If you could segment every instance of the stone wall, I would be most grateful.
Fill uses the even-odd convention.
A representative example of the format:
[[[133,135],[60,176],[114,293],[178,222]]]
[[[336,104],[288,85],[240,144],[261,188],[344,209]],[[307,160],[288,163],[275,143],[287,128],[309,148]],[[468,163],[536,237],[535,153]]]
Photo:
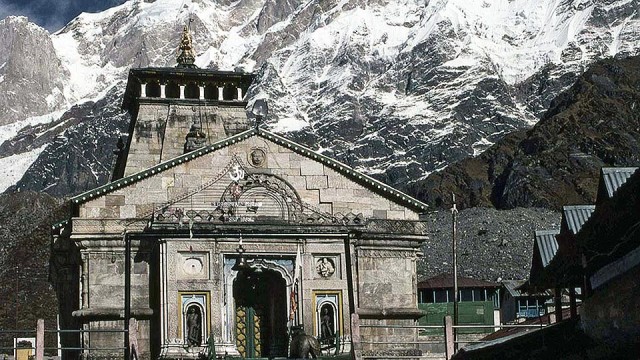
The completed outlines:
[[[396,251],[385,249],[363,249],[358,252],[358,273],[360,300],[359,307],[364,308],[388,309],[399,308],[417,308],[415,251],[409,249]]]
[[[416,280],[416,250],[408,246],[404,248],[392,247],[381,242],[379,247],[368,247],[357,250],[357,275],[359,302],[358,310],[362,325],[360,332],[363,354],[375,356],[382,355],[394,356],[413,355],[418,354],[417,345],[410,343],[417,341],[418,332],[415,327],[418,311],[417,307]]]
[[[81,297],[79,309],[73,312],[74,316],[84,329],[95,331],[84,335],[84,348],[111,349],[93,353],[99,357],[118,352],[117,348],[122,348],[124,344],[123,339],[124,335],[117,332],[124,329],[125,283],[125,268],[124,241],[105,236],[103,238],[97,237],[79,237],[75,239],[81,248],[81,273],[79,286]],[[130,294],[131,316],[139,320],[139,354],[141,359],[149,358],[150,341],[149,334],[150,321],[153,314],[150,292],[153,287],[150,271],[151,255],[148,248],[141,246],[139,241],[132,241],[131,258]]]

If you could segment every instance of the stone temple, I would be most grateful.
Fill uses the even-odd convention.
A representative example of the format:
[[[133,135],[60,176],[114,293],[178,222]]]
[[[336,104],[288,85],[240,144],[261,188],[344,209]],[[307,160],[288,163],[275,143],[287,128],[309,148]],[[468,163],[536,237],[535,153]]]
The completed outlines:
[[[288,357],[291,328],[302,327],[307,334],[319,338],[323,347],[358,356],[416,355],[417,330],[377,327],[381,325],[414,325],[418,316],[416,289],[416,260],[426,233],[420,217],[427,205],[339,162],[261,128],[247,117],[245,96],[255,75],[196,68],[189,33],[185,28],[177,67],[131,69],[122,106],[133,116],[126,141],[119,144],[112,182],[71,198],[71,218],[54,226],[50,275],[58,293],[61,329],[84,330],[62,334],[62,346],[83,349],[63,351],[64,358],[121,358],[125,348],[141,359],[197,358],[199,353],[246,357]]]

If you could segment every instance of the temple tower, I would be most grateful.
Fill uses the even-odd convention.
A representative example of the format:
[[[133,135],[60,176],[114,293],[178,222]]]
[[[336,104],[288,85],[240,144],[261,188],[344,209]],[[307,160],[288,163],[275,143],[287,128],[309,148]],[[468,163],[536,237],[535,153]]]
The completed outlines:
[[[114,180],[150,167],[194,149],[247,130],[250,126],[245,111],[246,104],[245,95],[255,76],[248,73],[200,69],[195,64],[195,54],[188,27],[185,26],[182,34],[176,68],[143,68],[130,70],[122,108],[129,111],[132,116],[127,144],[118,159],[113,178]]]

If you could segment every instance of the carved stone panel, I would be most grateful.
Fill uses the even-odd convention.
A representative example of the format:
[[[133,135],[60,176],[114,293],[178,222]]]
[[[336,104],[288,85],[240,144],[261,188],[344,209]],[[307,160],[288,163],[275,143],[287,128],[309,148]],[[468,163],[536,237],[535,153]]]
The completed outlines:
[[[314,279],[341,279],[340,272],[341,267],[339,261],[340,261],[340,257],[336,255],[315,255],[313,261],[315,273],[314,275]]]
[[[198,279],[209,279],[209,270],[208,253],[204,252],[178,252],[179,257],[177,265],[177,276],[179,280]]]

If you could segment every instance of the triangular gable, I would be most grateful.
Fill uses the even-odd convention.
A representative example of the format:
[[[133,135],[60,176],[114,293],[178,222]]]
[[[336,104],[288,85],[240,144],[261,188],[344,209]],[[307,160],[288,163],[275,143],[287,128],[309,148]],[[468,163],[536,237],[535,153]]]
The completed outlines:
[[[302,200],[296,190],[280,176],[250,169],[240,158],[233,154],[230,161],[209,179],[194,189],[176,194],[166,202],[156,205],[154,212],[156,221],[163,222],[180,222],[186,219],[214,222],[225,222],[236,221],[243,222],[242,218],[247,218],[249,222],[267,222],[271,223],[280,221],[295,222],[299,223],[308,222],[312,219],[314,224],[328,224],[344,222],[344,218],[340,219]],[[190,213],[184,214],[185,209]]]
[[[159,164],[150,168],[106,184],[71,198],[72,204],[77,206],[83,203],[125,187],[191,161],[205,155],[243,141],[255,136],[284,147],[306,158],[311,159],[328,167],[356,183],[385,198],[404,206],[418,213],[426,211],[427,205],[416,199],[383,183],[355,170],[347,165],[320,154],[312,150],[280,136],[261,129],[252,129],[216,142],[212,144],[177,157]]]
[[[615,193],[633,174],[633,173],[639,169],[638,167],[603,167],[601,170],[598,193],[597,204],[612,197]]]
[[[540,257],[542,268],[547,267],[556,254],[558,250],[558,243],[556,239],[556,235],[560,234],[558,230],[544,230],[540,231],[535,231],[535,240],[534,253],[538,253]]]
[[[590,218],[591,214],[595,211],[595,205],[576,205],[572,206],[563,206],[563,216],[562,220],[564,224],[566,224],[568,230],[574,235],[578,233],[586,221]]]

